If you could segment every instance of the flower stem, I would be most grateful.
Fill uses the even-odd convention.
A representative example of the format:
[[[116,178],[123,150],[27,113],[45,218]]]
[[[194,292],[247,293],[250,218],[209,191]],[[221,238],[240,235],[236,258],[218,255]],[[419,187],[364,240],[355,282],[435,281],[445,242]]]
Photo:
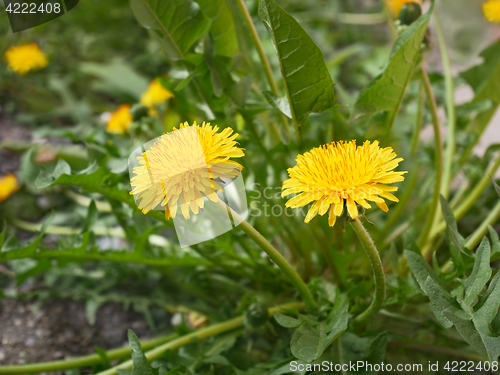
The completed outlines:
[[[372,239],[358,218],[351,222],[351,225],[364,248],[370,260],[374,276],[375,286],[375,291],[373,299],[369,307],[362,313],[356,317],[354,321],[358,324],[365,322],[375,316],[382,307],[385,297],[386,286],[385,283],[385,276],[381,259],[377,249]]]
[[[276,82],[273,75],[270,63],[266,55],[254,24],[246,6],[243,0],[237,0],[237,2],[251,36],[252,40],[259,55],[267,80],[272,91],[275,94],[279,97],[281,96]],[[288,120],[285,115],[280,112],[279,114],[280,118],[288,137],[291,137]],[[296,135],[299,141],[299,133],[297,128],[296,130],[297,134]]]
[[[52,372],[65,370],[92,366],[103,362],[102,358],[98,353],[85,356],[64,360],[50,361],[52,362],[37,363],[22,365],[0,366],[0,374],[21,374],[47,372]],[[142,350],[148,350],[177,338],[177,334],[174,333],[149,340],[141,342]],[[116,349],[110,350],[106,352],[106,358],[110,361],[122,358],[130,355],[130,347],[124,347]]]
[[[419,248],[423,248],[428,241],[431,230],[435,223],[439,207],[439,201],[443,167],[443,151],[441,133],[439,120],[436,101],[432,89],[430,81],[424,66],[422,66],[421,69],[422,77],[431,112],[434,131],[435,149],[435,158],[436,180],[432,202],[427,220],[418,242]]]
[[[418,101],[418,109],[417,116],[414,133],[412,138],[411,147],[411,151],[410,153],[413,159],[415,157],[418,147],[420,139],[420,134],[423,122],[424,106],[424,87],[422,83],[420,83]]]
[[[441,54],[444,73],[446,94],[447,122],[447,140],[446,151],[444,159],[443,175],[440,192],[446,199],[448,199],[452,172],[451,174],[453,158],[455,153],[456,129],[456,119],[454,97],[454,86],[450,60],[440,20],[437,13],[435,13],[434,17],[436,33]]]
[[[174,350],[185,345],[203,340],[215,335],[219,334],[241,327],[244,321],[244,316],[240,316],[235,318],[197,331],[178,338],[144,353],[148,360],[151,361],[158,358],[168,350]],[[270,317],[275,312],[280,311],[286,313],[286,309],[304,310],[304,303],[296,302],[276,307],[270,308],[268,311]],[[132,369],[132,360],[128,360],[115,367],[99,373],[96,375],[115,375],[119,369]]]
[[[264,250],[269,257],[281,270],[287,277],[300,294],[306,305],[309,311],[314,311],[316,308],[316,303],[310,291],[305,283],[297,272],[277,249],[252,226],[248,222],[244,220],[235,212],[231,209],[231,213],[236,220],[241,222],[239,226],[256,244]]]
[[[475,248],[479,244],[482,239],[488,232],[488,225],[494,225],[500,218],[500,200],[491,210],[487,217],[485,219],[472,235],[467,239],[465,246],[470,249]]]

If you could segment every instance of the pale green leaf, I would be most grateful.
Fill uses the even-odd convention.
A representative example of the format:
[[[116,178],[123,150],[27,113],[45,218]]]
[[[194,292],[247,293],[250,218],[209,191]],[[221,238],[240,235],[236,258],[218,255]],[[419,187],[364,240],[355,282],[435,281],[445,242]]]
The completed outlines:
[[[333,108],[335,104],[334,84],[324,61],[322,52],[307,33],[293,17],[282,9],[274,0],[259,0],[259,15],[270,35],[277,52],[284,84],[291,109],[291,115],[298,124],[302,124],[310,113],[324,112]]]
[[[277,95],[270,91],[264,91],[262,92],[267,102],[275,108],[277,109],[283,114],[289,118],[292,118],[291,110],[290,105],[287,98],[282,98],[277,96]]]
[[[464,301],[467,305],[471,306],[490,278],[492,273],[490,265],[490,245],[487,238],[484,237],[476,253],[474,267],[472,272],[468,279],[464,283]]]
[[[274,312],[273,316],[277,323],[283,327],[288,328],[295,328],[299,326],[304,323],[305,319],[296,318],[283,314],[279,312]]]
[[[443,289],[429,276],[426,281],[425,286],[425,290],[429,298],[433,312],[437,319],[445,328],[449,328],[453,325],[452,322],[443,315],[443,310],[444,310],[452,306],[452,307],[459,308],[459,306],[456,302],[452,295],[447,291]]]

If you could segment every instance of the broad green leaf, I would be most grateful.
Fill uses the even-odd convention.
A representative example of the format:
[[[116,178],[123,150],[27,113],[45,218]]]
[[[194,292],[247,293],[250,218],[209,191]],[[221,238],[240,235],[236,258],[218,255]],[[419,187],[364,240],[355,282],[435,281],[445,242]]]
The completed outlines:
[[[284,84],[291,109],[291,116],[297,124],[303,124],[310,113],[324,112],[333,108],[335,104],[334,84],[324,61],[322,52],[307,33],[293,17],[282,9],[274,0],[259,0],[259,15],[270,35],[277,52]]]
[[[210,20],[202,11],[198,3],[191,0],[170,0],[166,1],[158,0],[131,0],[131,5],[134,13],[137,19],[144,27],[159,30],[163,38],[164,45],[167,54],[170,59],[182,59],[189,49],[198,39],[209,31],[210,25]]]
[[[283,314],[279,312],[274,312],[273,316],[277,323],[283,327],[288,328],[295,328],[299,326],[304,323],[305,319],[296,318]]]
[[[326,321],[321,321],[318,325],[314,325],[308,322],[300,326],[293,334],[291,342],[291,350],[293,355],[299,359],[309,363],[320,357],[329,345],[343,333],[347,329],[348,319],[347,309],[349,304],[343,303],[341,308],[331,317]]]
[[[477,327],[482,327],[486,330],[490,329],[489,328],[489,323],[494,319],[498,312],[500,305],[500,273],[499,271],[491,281],[488,289],[486,293],[480,298],[483,299],[484,297],[484,302],[480,308],[473,314],[473,318],[474,322]]]
[[[43,189],[48,187],[54,183],[62,174],[71,174],[71,168],[67,162],[59,158],[57,162],[54,166],[47,168],[43,168],[40,172],[39,176],[35,182],[36,189]]]
[[[231,12],[225,0],[197,0],[198,3],[206,16],[211,19],[210,35],[212,36],[215,44],[215,51],[216,55],[231,57],[239,52],[239,45],[234,20]]]
[[[484,50],[480,56],[484,59],[483,63],[470,69],[462,74],[465,79],[474,90],[475,95],[472,103],[488,100],[492,103],[491,109],[478,114],[472,122],[468,125],[468,130],[479,137],[484,131],[493,117],[500,103],[500,40],[499,40]]]
[[[482,338],[480,334],[477,330],[472,321],[472,316],[464,311],[460,310],[451,307],[443,311],[444,316],[451,321],[457,330],[460,334],[483,358],[487,359],[489,358],[488,353]]]
[[[355,105],[352,117],[354,120],[383,111],[389,112],[389,126],[392,127],[394,120],[401,105],[406,88],[409,83],[421,50],[421,46],[424,38],[433,8],[432,6],[429,11],[403,31],[395,42],[392,49],[388,65],[380,76],[374,79],[364,91],[360,95]]]
[[[471,306],[478,296],[490,278],[492,273],[490,265],[490,245],[488,239],[484,237],[476,253],[474,267],[472,272],[468,279],[465,280],[464,285],[464,301],[467,305]]]
[[[128,332],[128,338],[131,351],[131,355],[133,363],[132,371],[132,375],[158,375],[158,369],[154,369],[152,368],[142,350],[141,344],[138,338],[133,331],[129,329]]]
[[[404,253],[408,261],[409,266],[419,285],[423,291],[427,294],[425,287],[428,276],[445,291],[449,291],[449,289],[445,282],[441,279],[425,260],[422,256],[420,251],[417,246],[413,238],[407,233],[404,237]]]
[[[456,308],[460,308],[459,307],[452,295],[447,291],[443,289],[429,276],[426,281],[425,286],[425,290],[429,298],[433,312],[439,322],[446,328],[450,328],[453,324],[443,314],[443,310],[451,306]]]

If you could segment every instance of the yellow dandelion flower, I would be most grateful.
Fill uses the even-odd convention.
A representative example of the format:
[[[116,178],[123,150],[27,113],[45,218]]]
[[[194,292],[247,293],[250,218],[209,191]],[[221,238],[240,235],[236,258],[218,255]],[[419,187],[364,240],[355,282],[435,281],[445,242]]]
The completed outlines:
[[[139,207],[145,213],[159,206],[164,207],[167,220],[176,215],[179,202],[182,214],[187,221],[190,217],[190,209],[196,215],[204,206],[204,200],[202,194],[212,201],[217,203],[218,197],[216,191],[223,191],[221,178],[235,179],[243,168],[240,164],[229,159],[245,156],[242,148],[238,148],[235,140],[238,135],[229,127],[220,132],[217,126],[213,127],[208,123],[203,123],[201,127],[194,122],[192,127],[186,122],[171,132],[158,137],[151,148],[138,158],[139,166],[133,168],[134,175],[131,179],[132,190],[130,194],[135,195]]]
[[[489,0],[484,3],[483,2],[482,8],[484,16],[488,22],[499,23],[500,23],[500,0]]]
[[[21,75],[24,75],[30,71],[43,68],[48,65],[48,60],[43,52],[36,43],[33,43],[16,46],[10,46],[4,54],[4,58],[8,65],[9,69]]]
[[[396,18],[399,16],[399,13],[404,4],[413,2],[414,3],[418,3],[416,4],[422,5],[422,0],[386,0],[387,7],[393,16]]]
[[[329,216],[329,225],[334,226],[337,217],[342,215],[345,203],[349,216],[354,219],[358,216],[357,204],[367,209],[372,207],[367,201],[374,201],[383,211],[387,212],[388,208],[383,198],[397,202],[399,201],[391,192],[397,191],[397,187],[384,185],[403,181],[405,172],[397,172],[393,171],[403,159],[397,158],[391,147],[380,148],[378,141],[371,143],[367,141],[361,146],[356,146],[356,140],[349,142],[335,142],[316,148],[297,157],[297,164],[288,170],[290,178],[283,183],[283,197],[296,193],[298,194],[287,202],[285,206],[295,208],[304,206],[314,201],[305,218],[306,224],[318,214],[323,215],[330,209]]]
[[[12,174],[9,174],[3,177],[0,177],[0,202],[2,202],[6,200],[7,199],[18,190],[19,190],[20,186],[18,183],[16,176]]]
[[[143,93],[141,97],[140,104],[145,106],[151,108],[156,105],[162,104],[162,103],[175,96],[161,84],[158,79],[154,79],[150,84],[146,92]]]
[[[107,123],[106,131],[110,133],[117,134],[122,134],[128,131],[131,123],[133,119],[132,115],[130,112],[131,105],[127,104],[123,104],[118,107],[118,109],[112,113],[110,118]]]

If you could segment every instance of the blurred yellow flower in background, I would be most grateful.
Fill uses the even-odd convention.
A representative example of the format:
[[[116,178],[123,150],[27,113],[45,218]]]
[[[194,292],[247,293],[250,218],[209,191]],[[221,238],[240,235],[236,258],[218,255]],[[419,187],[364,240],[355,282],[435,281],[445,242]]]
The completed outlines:
[[[239,163],[228,159],[244,156],[243,149],[239,148],[235,140],[238,135],[229,127],[218,133],[219,128],[204,122],[201,127],[194,122],[192,127],[186,122],[178,129],[174,128],[172,132],[164,134],[156,139],[153,146],[138,158],[139,166],[132,169],[135,176],[131,178],[132,193],[139,201],[138,206],[144,214],[160,205],[166,209],[165,213],[167,220],[176,216],[179,199],[183,216],[186,220],[190,218],[190,209],[194,214],[198,214],[200,209],[204,209],[204,201],[202,193],[213,202],[218,202],[218,197],[215,191],[223,191],[219,178],[236,178],[243,168]]]
[[[399,13],[404,4],[409,3],[416,3],[420,5],[422,5],[422,0],[385,0],[388,8],[392,15],[396,18],[399,16]]]
[[[397,187],[384,185],[392,183],[403,181],[405,172],[393,172],[403,158],[397,158],[392,148],[380,148],[378,141],[371,143],[367,141],[361,146],[356,146],[356,140],[348,142],[335,142],[315,148],[296,158],[297,164],[288,170],[290,178],[283,183],[283,197],[293,194],[298,194],[287,202],[285,206],[295,208],[304,206],[314,201],[305,219],[306,224],[318,214],[323,215],[329,210],[329,225],[334,226],[337,217],[342,215],[345,203],[350,217],[354,220],[358,215],[357,203],[367,209],[371,208],[367,200],[375,202],[383,211],[387,212],[388,208],[383,198],[397,202],[399,201],[391,192],[398,191]]]
[[[143,93],[141,97],[140,104],[141,104],[147,107],[152,108],[156,105],[162,104],[162,103],[175,96],[171,92],[162,85],[158,79],[154,79],[150,84],[146,92]]]
[[[483,13],[487,21],[495,23],[500,23],[500,0],[487,0],[482,6]]]
[[[16,46],[10,46],[4,54],[4,58],[8,65],[9,69],[21,75],[24,75],[30,71],[43,68],[48,65],[48,60],[43,52],[36,43],[33,43]]]
[[[128,131],[130,127],[133,117],[130,111],[131,106],[128,104],[123,104],[118,107],[118,109],[111,114],[111,118],[107,122],[107,129],[106,127],[107,132],[115,134],[122,134]]]
[[[3,177],[0,177],[0,202],[4,201],[8,198],[20,188],[20,186],[18,183],[16,176],[12,174],[9,174]]]

